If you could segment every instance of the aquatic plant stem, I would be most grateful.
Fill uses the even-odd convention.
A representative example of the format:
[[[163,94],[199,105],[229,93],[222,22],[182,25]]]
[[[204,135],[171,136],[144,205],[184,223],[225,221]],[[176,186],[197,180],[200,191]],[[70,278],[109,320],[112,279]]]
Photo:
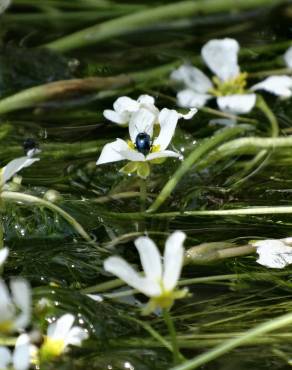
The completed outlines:
[[[142,179],[141,177],[140,182],[140,209],[141,211],[145,211],[146,207],[147,193],[147,186],[146,179]]]
[[[284,2],[281,0],[237,0],[236,2],[233,0],[206,0],[204,1],[188,1],[176,2],[173,4],[168,4],[155,7],[124,16],[98,24],[51,42],[42,46],[61,52],[66,52],[74,49],[91,45],[120,35],[124,35],[146,26],[148,27],[158,22],[187,17],[197,14],[208,14],[221,12],[231,9],[242,10],[249,9],[261,6],[273,6]]]
[[[99,90],[105,90],[119,87],[129,85],[133,82],[130,76],[122,75],[121,76],[109,77],[101,78],[103,77],[96,77],[81,79],[75,79],[52,82],[47,84],[42,85],[29,88],[0,100],[0,115],[8,113],[15,110],[33,107],[47,101],[53,99],[57,99],[61,96],[63,99],[66,94],[85,92],[96,92]]]
[[[235,176],[232,176],[228,183],[232,180],[236,180],[231,187],[233,189],[237,187],[247,180],[259,169],[260,169],[269,157],[268,150],[265,149],[256,154],[256,155],[245,167],[240,173]],[[264,98],[260,95],[257,96],[256,106],[266,117],[270,124],[270,137],[277,137],[279,134],[279,125],[276,117],[266,102]]]
[[[224,259],[229,258],[239,257],[248,255],[256,253],[256,249],[254,246],[250,245],[227,247],[222,246],[220,249],[219,247],[221,243],[207,243],[207,244],[192,247],[186,250],[185,257],[185,264],[206,264],[210,263]],[[218,248],[215,244],[219,244]]]
[[[216,133],[210,138],[203,140],[199,143],[195,144],[195,148],[182,163],[180,166],[168,182],[167,182],[154,202],[148,210],[148,212],[153,212],[157,210],[167,199],[178,183],[185,174],[190,170],[192,166],[202,158],[208,152],[215,148],[217,146],[233,137],[242,133],[251,127],[242,125],[221,130]]]
[[[182,362],[184,359],[179,350],[179,348],[177,340],[177,335],[173,320],[168,309],[163,309],[163,317],[168,329],[171,341],[172,347],[173,358],[174,364],[178,364]]]
[[[270,332],[280,328],[285,327],[292,324],[292,312],[287,314],[283,315],[269,321],[261,324],[249,330],[243,335],[239,337],[228,340],[219,345],[205,353],[202,354],[196,357],[195,358],[173,368],[170,370],[189,370],[196,369],[205,364],[221,356],[238,347],[259,336]]]
[[[54,212],[62,216],[87,242],[94,242],[91,238],[81,225],[70,215],[62,209],[54,204],[50,202],[40,198],[31,195],[18,192],[4,191],[0,193],[0,198],[3,200],[15,202],[22,202],[27,204],[34,205],[42,206],[49,209]]]

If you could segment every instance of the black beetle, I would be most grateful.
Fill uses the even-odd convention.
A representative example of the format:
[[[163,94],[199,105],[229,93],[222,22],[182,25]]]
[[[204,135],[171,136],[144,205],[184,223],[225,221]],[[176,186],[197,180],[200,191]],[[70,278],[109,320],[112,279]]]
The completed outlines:
[[[149,154],[151,147],[151,140],[150,135],[146,134],[148,133],[142,132],[144,133],[139,133],[136,137],[135,142],[135,146],[138,152],[143,153],[141,154],[145,155]]]

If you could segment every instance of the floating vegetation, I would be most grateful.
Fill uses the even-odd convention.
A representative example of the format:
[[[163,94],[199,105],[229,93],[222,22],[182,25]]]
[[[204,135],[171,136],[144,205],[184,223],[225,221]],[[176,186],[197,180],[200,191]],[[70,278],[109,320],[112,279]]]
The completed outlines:
[[[229,0],[130,2],[108,0],[0,0],[0,197],[1,211],[0,234],[0,370],[135,369],[139,370],[236,369],[286,369],[292,365],[292,269],[292,205],[291,201],[292,161],[292,48],[291,31],[292,3],[288,0]]]

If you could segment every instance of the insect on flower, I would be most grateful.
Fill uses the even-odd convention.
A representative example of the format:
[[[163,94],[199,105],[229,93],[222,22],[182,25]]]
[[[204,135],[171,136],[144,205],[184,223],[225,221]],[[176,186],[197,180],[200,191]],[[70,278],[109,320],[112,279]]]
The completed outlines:
[[[150,173],[150,168],[149,163],[155,164],[160,163],[167,157],[173,157],[180,158],[181,154],[171,150],[167,150],[175,131],[177,123],[179,118],[190,119],[197,111],[195,108],[185,115],[181,114],[176,111],[165,108],[160,111],[158,117],[154,116],[148,109],[142,108],[133,114],[129,123],[129,132],[130,140],[126,141],[119,139],[114,142],[105,145],[96,164],[98,165],[125,160],[130,162],[120,170],[128,174],[137,172],[138,176],[145,179]],[[158,135],[155,134],[155,129],[158,125],[159,131]]]

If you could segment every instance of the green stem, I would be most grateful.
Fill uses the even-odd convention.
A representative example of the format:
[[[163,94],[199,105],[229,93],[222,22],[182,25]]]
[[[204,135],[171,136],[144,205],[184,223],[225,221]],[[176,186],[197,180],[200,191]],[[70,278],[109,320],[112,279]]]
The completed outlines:
[[[203,1],[183,1],[159,6],[148,9],[95,25],[44,45],[49,48],[61,52],[66,52],[74,49],[91,45],[117,36],[124,35],[146,26],[148,27],[158,22],[192,16],[196,14],[215,13],[221,12],[232,9],[241,10],[250,9],[261,6],[271,6],[283,3],[283,0],[237,0],[236,2],[233,0],[207,0]]]
[[[264,163],[265,163],[269,156],[268,150],[262,150],[250,161],[240,173],[235,176],[232,176],[227,183],[227,185],[231,181],[235,181],[231,187],[234,189],[250,178],[258,169],[262,168]],[[277,137],[279,134],[279,127],[278,122],[276,117],[262,96],[258,94],[257,98],[256,107],[265,115],[268,120],[270,124],[270,137]]]
[[[250,215],[254,216],[263,215],[289,214],[292,214],[292,206],[274,206],[268,207],[262,206],[264,207],[258,207],[240,208],[234,209],[212,210],[203,210],[193,211],[175,212],[153,213],[138,212],[128,213],[119,213],[109,212],[105,214],[108,216],[115,216],[116,219],[141,220],[145,218],[158,219],[163,219],[179,217],[202,216],[241,216]]]
[[[279,127],[277,119],[273,112],[267,104],[265,100],[262,96],[258,95],[257,98],[256,107],[262,111],[262,112],[266,117],[270,123],[271,127],[271,131],[270,133],[271,137],[277,137],[279,134]]]
[[[163,317],[168,329],[172,345],[172,349],[173,357],[174,364],[178,364],[182,362],[184,359],[179,350],[179,348],[177,340],[177,336],[175,328],[172,317],[167,309],[163,309]]]
[[[75,219],[62,209],[54,204],[50,202],[40,198],[30,195],[22,193],[17,192],[3,191],[0,195],[1,199],[14,202],[21,202],[32,205],[36,205],[45,207],[58,214],[62,216],[87,242],[94,242],[84,229]]]
[[[157,210],[167,199],[178,183],[185,174],[191,169],[193,165],[197,162],[210,151],[222,143],[226,141],[234,136],[238,135],[251,128],[249,126],[245,126],[241,125],[243,126],[238,126],[224,129],[217,132],[210,138],[204,140],[198,144],[196,144],[195,148],[183,162],[168,182],[167,182],[154,202],[148,210],[149,212],[153,212]]]
[[[141,177],[140,182],[140,207],[141,213],[143,210],[144,212],[146,208],[147,192],[147,186],[146,179],[142,179]]]
[[[245,344],[249,341],[258,337],[262,335],[283,327],[286,327],[292,324],[292,313],[286,314],[259,325],[249,330],[242,336],[228,340],[219,345],[212,349],[207,352],[200,355],[195,358],[173,368],[170,370],[187,370],[196,369],[217,358],[240,346]]]
[[[201,246],[197,246],[189,248],[186,252],[185,264],[206,264],[228,258],[238,257],[256,253],[256,248],[250,245],[241,246],[235,247],[224,247],[220,249],[216,249],[211,247],[210,249],[208,245],[203,245]],[[214,244],[214,243],[209,243],[207,244]],[[216,245],[221,243],[215,243]]]
[[[63,95],[81,92],[86,92],[90,91],[95,92],[99,90],[104,90],[111,89],[131,84],[134,81],[128,76],[125,75],[121,76],[101,78],[97,77],[93,78],[65,80],[50,83],[30,88],[0,100],[0,115],[16,110],[26,108],[33,107],[39,104],[55,98],[56,99],[61,96],[64,97]]]

